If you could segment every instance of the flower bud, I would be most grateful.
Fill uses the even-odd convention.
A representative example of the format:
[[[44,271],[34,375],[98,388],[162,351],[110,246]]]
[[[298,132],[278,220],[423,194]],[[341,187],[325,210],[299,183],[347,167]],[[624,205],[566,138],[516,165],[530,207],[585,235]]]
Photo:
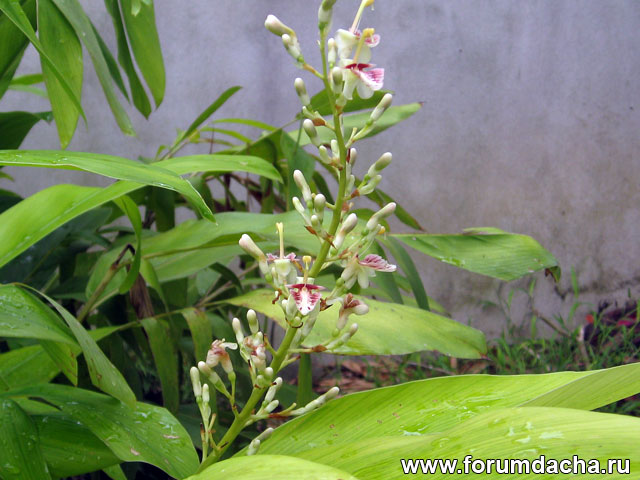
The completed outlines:
[[[249,444],[246,455],[249,456],[257,454],[259,450],[261,442],[260,440],[256,438]]]
[[[317,217],[320,222],[321,223],[323,219],[325,207],[326,207],[326,197],[322,194],[317,194],[314,199],[314,209],[316,213]]]
[[[254,242],[249,235],[243,234],[238,242],[240,247],[244,250],[255,259],[259,262],[260,270],[264,273],[268,271],[268,266],[266,256],[258,246]]]
[[[270,413],[276,408],[279,406],[279,402],[278,400],[274,400],[270,402],[264,409],[265,412]]]
[[[268,15],[265,21],[265,28],[272,33],[280,37],[285,34],[295,37],[295,32],[291,28],[287,26],[279,20],[276,16],[272,15]]]
[[[337,0],[324,0],[321,5],[318,11],[318,27],[321,32],[323,32],[329,29],[331,21],[333,10],[333,6]]]
[[[360,187],[359,186],[358,193],[361,195],[367,195],[373,192],[382,179],[382,175],[376,175],[368,181],[364,186]]]
[[[373,215],[371,217],[367,223],[366,226],[367,229],[372,231],[375,230],[377,231],[377,227],[380,219],[384,218],[390,215],[395,211],[396,205],[393,201],[385,206]]]
[[[207,404],[208,403],[210,402],[210,395],[209,388],[208,384],[204,384],[202,388],[202,397],[203,403]]]
[[[232,323],[232,327],[234,331],[236,338],[237,342],[239,345],[243,343],[244,338],[244,334],[242,330],[241,321],[237,318],[233,318]]]
[[[308,136],[311,142],[317,147],[321,146],[321,142],[316,129],[314,125],[312,120],[306,118],[303,123],[303,128],[305,132]]]
[[[295,170],[293,174],[293,178],[296,184],[302,193],[304,201],[308,204],[310,204],[312,200],[311,190],[303,174],[300,170]]]
[[[378,174],[391,163],[392,159],[392,155],[390,152],[386,152],[370,167],[367,173],[371,178]]]
[[[298,197],[293,197],[291,201],[294,207],[303,218],[304,219],[306,224],[310,226],[311,222],[306,210],[302,205]]]
[[[333,243],[336,249],[340,248],[347,234],[353,230],[357,224],[358,220],[356,213],[350,213],[344,221],[338,233],[335,238]]]
[[[336,42],[334,38],[330,38],[327,43],[328,47],[328,65],[331,70],[335,65],[336,63],[337,53],[337,46]]]
[[[256,334],[259,330],[259,326],[256,313],[253,309],[249,309],[247,312],[246,317],[248,321],[251,333]]]
[[[197,367],[193,366],[195,367],[191,367],[190,372],[191,383],[192,383],[194,395],[197,399],[202,396],[202,385],[200,379],[200,375]]]
[[[265,378],[269,380],[272,378],[273,378],[274,372],[273,368],[269,367],[268,367],[264,369],[264,374]]]
[[[284,33],[281,37],[284,46],[286,50],[293,58],[298,64],[304,64],[304,59],[302,55],[298,41],[295,37]]]
[[[349,151],[349,157],[348,155],[350,167],[351,166],[352,168],[354,166],[357,159],[357,151],[355,147],[351,147]]]
[[[282,377],[277,377],[273,385],[269,388],[265,396],[264,403],[269,404],[274,398],[277,392],[280,388],[282,384]]]
[[[318,148],[320,159],[324,164],[328,165],[331,163],[331,159],[329,157],[326,147],[322,145],[318,147]]]
[[[330,73],[331,80],[334,93],[337,94],[342,91],[343,83],[343,76],[342,69],[338,67],[334,67]]]
[[[305,84],[302,78],[296,78],[294,82],[294,86],[299,97],[301,103],[304,107],[308,107],[310,104],[310,99],[308,94],[306,88]]]
[[[393,97],[391,94],[387,93],[383,97],[378,104],[374,109],[371,114],[368,123],[372,124],[379,120],[379,119],[389,107],[392,103]]]

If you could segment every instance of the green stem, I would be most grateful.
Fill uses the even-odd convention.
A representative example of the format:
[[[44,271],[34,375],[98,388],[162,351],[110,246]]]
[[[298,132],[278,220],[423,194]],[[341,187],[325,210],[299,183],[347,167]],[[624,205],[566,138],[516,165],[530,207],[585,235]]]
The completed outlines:
[[[200,466],[197,473],[219,460],[227,449],[233,442],[244,427],[255,407],[262,397],[268,387],[260,388],[254,388],[241,413],[235,419],[221,440],[218,442],[219,448],[217,452],[212,452]],[[294,327],[289,327],[286,332],[285,336],[274,357],[270,365],[274,372],[274,375],[278,373],[289,352],[289,349],[297,331]]]
[[[333,113],[335,137],[338,143],[340,159],[339,188],[334,209],[331,223],[328,232],[329,236],[325,240],[309,274],[310,277],[317,277],[323,266],[324,261],[328,253],[331,246],[331,240],[335,235],[341,220],[342,212],[342,206],[344,202],[347,181],[346,174],[346,163],[347,151],[342,130],[341,117],[341,112],[337,110],[334,92],[329,82],[326,52],[326,34],[321,37],[321,53],[323,61],[323,72],[324,76],[323,81]]]

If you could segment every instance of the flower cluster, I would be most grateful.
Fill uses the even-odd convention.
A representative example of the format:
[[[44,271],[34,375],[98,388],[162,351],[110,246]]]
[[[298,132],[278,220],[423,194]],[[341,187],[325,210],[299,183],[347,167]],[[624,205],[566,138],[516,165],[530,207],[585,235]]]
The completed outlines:
[[[236,343],[214,340],[206,359],[191,370],[194,392],[200,406],[204,425],[213,425],[211,409],[205,406],[209,383],[229,399],[236,416],[234,422],[221,442],[222,447],[216,447],[205,427],[203,442],[212,445],[218,458],[245,425],[276,415],[282,417],[305,414],[339,394],[336,387],[303,407],[297,408],[295,404],[275,413],[280,403],[275,397],[283,381],[277,375],[281,368],[295,361],[300,353],[339,351],[357,332],[359,324],[349,321],[351,315],[366,315],[370,308],[363,299],[354,296],[351,290],[358,284],[361,289],[369,288],[370,279],[378,273],[393,272],[397,268],[378,255],[370,252],[378,236],[385,233],[385,218],[393,214],[396,206],[390,202],[364,220],[353,211],[355,199],[373,193],[382,178],[381,173],[392,161],[392,154],[385,153],[368,167],[360,181],[353,172],[359,155],[354,144],[368,135],[392,102],[391,94],[381,95],[364,126],[346,132],[343,125],[343,111],[355,91],[365,100],[383,87],[384,70],[371,63],[372,49],[380,43],[380,36],[371,28],[358,29],[363,13],[375,0],[362,0],[350,29],[338,29],[334,38],[328,38],[335,0],[323,0],[317,15],[323,64],[320,70],[306,63],[295,31],[270,14],[265,21],[266,29],[280,37],[286,50],[298,65],[321,79],[333,113],[332,120],[325,118],[313,105],[304,81],[298,77],[293,84],[302,105],[303,130],[317,150],[317,159],[334,172],[340,184],[332,205],[323,194],[314,192],[302,172],[296,169],[291,175],[300,193],[300,197],[292,197],[292,204],[308,232],[319,240],[320,247],[314,257],[287,251],[284,224],[275,224],[279,242],[279,252],[265,254],[249,234],[242,235],[238,245],[257,262],[266,283],[274,289],[273,303],[281,310],[286,328],[285,336],[276,351],[261,330],[254,309],[246,313],[249,335],[237,317],[232,322]],[[249,370],[254,390],[241,413],[235,412],[235,372],[227,350],[238,350]],[[310,345],[306,342],[322,310],[331,309],[337,318],[331,335],[320,344]],[[329,289],[316,283],[320,273],[340,271]],[[271,432],[266,431],[249,445],[249,454],[255,453]],[[215,369],[222,368],[231,387],[230,393]],[[200,385],[200,375],[208,380],[208,384]]]

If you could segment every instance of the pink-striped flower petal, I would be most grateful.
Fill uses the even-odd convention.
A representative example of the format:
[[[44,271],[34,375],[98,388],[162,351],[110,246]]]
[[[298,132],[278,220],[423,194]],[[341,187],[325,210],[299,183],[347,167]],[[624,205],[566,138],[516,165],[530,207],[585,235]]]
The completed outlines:
[[[392,272],[396,271],[396,266],[388,263],[387,261],[378,255],[372,254],[368,254],[363,260],[359,260],[359,264],[377,271],[386,272]]]
[[[302,315],[306,315],[310,313],[321,299],[321,295],[320,291],[325,290],[325,287],[309,284],[299,283],[301,284],[286,285],[291,291],[291,295],[295,302],[298,309]]]

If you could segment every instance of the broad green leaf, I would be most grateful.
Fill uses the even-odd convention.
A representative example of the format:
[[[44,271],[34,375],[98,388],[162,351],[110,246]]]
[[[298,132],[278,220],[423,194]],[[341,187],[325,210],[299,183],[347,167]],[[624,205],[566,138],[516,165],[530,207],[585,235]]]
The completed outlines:
[[[386,193],[378,188],[375,191],[366,196],[381,207],[392,202],[396,203],[396,208],[394,214],[396,218],[406,225],[416,230],[423,230],[422,227],[414,217],[408,213],[406,209],[398,202]]]
[[[146,92],[139,78],[134,66],[129,49],[119,5],[117,0],[105,0],[105,5],[111,17],[117,41],[118,57],[119,62],[128,77],[132,100],[136,108],[147,118],[151,112],[151,106]]]
[[[417,112],[423,106],[419,103],[413,103],[404,105],[389,107],[365,138],[375,135],[407,119]],[[343,123],[344,131],[350,133],[353,128],[363,128],[371,115],[368,113],[358,113],[343,116]],[[329,143],[334,137],[333,132],[327,128],[318,128],[318,135],[322,143]],[[309,138],[304,131],[301,134],[301,145],[307,145],[311,143]],[[291,138],[297,138],[298,130],[290,132]]]
[[[202,154],[180,157],[176,157],[154,163],[152,165],[172,170],[180,175],[187,173],[202,171],[202,172],[223,173],[242,171],[256,174],[282,183],[282,178],[277,170],[269,163],[259,157],[244,155]]]
[[[111,109],[122,132],[128,135],[136,135],[130,120],[118,99],[112,82],[110,70],[100,45],[98,38],[88,17],[87,17],[78,0],[53,0],[56,5],[67,19],[86,48],[91,58],[97,75]]]
[[[163,320],[150,317],[140,321],[147,335],[150,347],[162,388],[163,405],[171,412],[176,413],[178,409],[180,397],[179,392],[178,369],[178,356],[168,327]]]
[[[65,73],[65,78],[77,98],[81,98],[83,77],[82,47],[72,27],[51,0],[38,0],[38,27],[39,37],[43,48],[56,65]],[[76,128],[80,112],[47,62],[41,58],[41,66],[60,141],[61,148],[66,148],[70,142]]]
[[[28,39],[21,34],[20,30],[6,15],[0,15],[0,98],[2,97],[14,79],[14,75],[21,60],[25,49],[28,44]],[[36,4],[35,0],[28,0],[22,3],[22,7],[32,27],[36,28]]]
[[[13,285],[0,285],[0,336],[6,337],[31,338],[60,342],[69,345],[77,345],[71,332],[60,320],[57,316],[38,299],[31,294]]]
[[[157,109],[163,99],[165,91],[165,72],[158,33],[156,29],[153,3],[150,2],[140,6],[140,10],[136,14],[132,14],[132,0],[120,0],[122,7],[122,15],[127,34],[138,68],[145,79],[146,83],[154,98]]]
[[[288,172],[287,181],[289,208],[291,205],[290,200],[295,196],[301,199],[301,192],[293,179],[293,174],[296,170],[300,170],[306,179],[312,179],[315,165],[315,158],[303,149],[299,143],[300,137],[292,137],[284,132],[280,132],[280,148],[284,157],[287,161]]]
[[[630,478],[627,474],[640,470],[640,453],[629,446],[640,444],[640,419],[633,417],[558,408],[529,407],[512,409],[502,409],[482,414],[438,435],[407,437],[385,437],[341,446],[339,453],[333,448],[316,449],[300,454],[302,458],[322,463],[327,463],[364,478],[375,480],[405,479],[399,459],[457,459],[458,475],[465,478],[475,476],[471,470],[465,475],[463,459],[470,454],[473,459],[526,459],[531,461],[544,457],[545,461],[552,459],[560,461],[568,458],[572,465],[574,456],[585,460],[585,472],[573,478],[595,478],[618,479]],[[629,459],[629,473],[601,474],[610,459]],[[535,471],[517,470],[507,478],[526,479],[535,477]],[[482,478],[497,479],[505,478],[505,473],[496,473],[495,463],[491,473],[482,473]],[[428,478],[441,479],[452,478],[451,473],[436,471]],[[541,478],[567,478],[562,472],[544,474]],[[588,462],[593,459],[597,460],[597,470],[587,470]],[[623,460],[621,467],[625,468]]]
[[[454,235],[440,234],[435,235],[427,234],[397,234],[393,236],[412,248],[446,263],[477,273],[506,281],[510,281],[542,269],[549,269],[557,280],[561,273],[556,259],[534,239],[525,235],[504,233],[494,233],[480,234],[474,233]]]
[[[53,119],[50,112],[33,113],[18,111],[12,112],[0,112],[0,149],[11,149],[18,148],[33,126],[42,120],[49,122]]]
[[[86,427],[71,417],[60,413],[32,415],[32,418],[38,430],[41,448],[46,462],[53,476],[57,478],[65,478],[90,473],[121,462],[119,458],[113,454],[109,448]]]
[[[112,465],[112,466],[104,468],[103,467],[103,472],[112,479],[115,480],[127,480],[127,478],[122,469],[119,465]]]
[[[40,447],[37,430],[31,418],[13,401],[5,398],[0,400],[0,445],[0,477],[6,480],[43,480],[51,478]]]
[[[329,402],[325,407],[287,423],[276,429],[271,438],[261,446],[260,453],[279,453],[290,455],[315,448],[333,446],[377,437],[427,435],[443,432],[464,421],[491,410],[535,404],[534,399],[545,396],[551,392],[571,389],[573,384],[582,386],[579,395],[589,399],[589,407],[596,408],[626,397],[629,390],[640,391],[640,364],[632,364],[622,367],[592,372],[564,372],[536,375],[504,376],[477,375],[440,377],[352,394]],[[595,374],[593,385],[610,390],[605,399],[602,393],[591,388],[589,378]],[[620,388],[622,372],[627,375],[628,385]],[[576,407],[584,406],[584,400],[576,398]],[[563,400],[559,400],[560,406],[566,406]],[[360,412],[367,412],[366,417]]]
[[[96,38],[102,54],[107,65],[107,67],[113,81],[125,98],[129,101],[129,96],[124,84],[124,82],[116,61],[108,47],[93,23],[90,22],[91,27]]]
[[[47,63],[57,77],[65,91],[67,93],[86,122],[86,118],[81,106],[80,101],[67,81],[64,74],[47,53],[36,36],[35,32],[26,12],[21,6],[19,0],[0,0],[0,9],[19,29],[28,39],[32,43],[39,53],[42,60]],[[27,2],[26,6],[35,7],[34,2]]]
[[[404,305],[385,303],[369,299],[364,299],[369,308],[369,313],[361,317],[350,316],[350,323],[358,323],[359,327],[357,334],[345,345],[332,353],[355,355],[384,355],[403,354],[429,350],[436,350],[451,356],[463,358],[479,358],[486,350],[484,335],[479,331],[449,319],[430,312]],[[256,290],[224,302],[253,309],[262,313],[284,325],[283,313],[280,307],[272,303],[274,292],[266,290]],[[330,308],[321,312],[313,330],[303,344],[312,347],[330,339],[338,314],[338,309]]]
[[[187,433],[178,421],[164,408],[137,402],[133,409],[115,399],[96,392],[54,384],[44,384],[6,393],[10,396],[42,398],[61,409],[64,413],[85,426],[97,437],[104,442],[121,461],[149,463],[158,467],[174,477],[183,478],[194,473],[199,464],[196,452]]]
[[[154,165],[148,165],[121,157],[91,153],[26,150],[10,151],[0,151],[0,165],[25,166],[33,166],[51,168],[78,169],[117,179],[124,180],[171,189],[183,195],[194,203],[202,215],[213,221],[213,216],[208,207],[193,186],[173,171]]]
[[[135,396],[122,375],[101,350],[95,341],[75,318],[67,310],[52,299],[39,291],[39,295],[48,300],[63,318],[73,333],[84,354],[92,382],[96,387],[120,400],[130,406],[135,404]],[[40,309],[47,309],[46,305],[42,304]]]
[[[42,347],[47,354],[55,363],[73,385],[77,387],[78,379],[78,373],[77,354],[74,352],[75,348],[66,344],[43,340],[40,342]]]
[[[212,341],[213,341],[213,334],[211,322],[204,312],[194,308],[186,309],[181,312],[190,329],[194,348],[196,362],[205,360]]]
[[[0,244],[0,267],[66,222],[92,209],[130,192],[142,187],[140,183],[122,181],[104,188],[63,185],[54,186],[41,191],[19,203],[12,208],[0,214],[0,237],[4,240]],[[272,167],[260,159],[249,160],[253,157],[237,157],[226,155],[214,155],[211,164],[220,161],[216,168],[231,168],[238,171],[261,174]],[[172,162],[178,159],[173,158],[163,162],[158,162],[158,165],[179,175],[190,173],[189,166],[200,168],[198,162],[192,166],[190,162],[178,162],[174,170]]]
[[[357,478],[341,470],[325,465],[282,455],[260,455],[254,456],[235,457],[212,465],[199,474],[190,477],[186,480],[215,480],[223,478],[238,480],[263,480],[267,477],[282,480],[357,480]]]
[[[59,374],[61,369],[45,351],[40,344],[16,349],[0,354],[0,390],[4,391],[24,387],[30,385],[49,382]],[[97,341],[120,329],[122,327],[104,327],[89,331],[90,336]],[[83,353],[79,345],[72,347],[72,353],[77,356]]]

